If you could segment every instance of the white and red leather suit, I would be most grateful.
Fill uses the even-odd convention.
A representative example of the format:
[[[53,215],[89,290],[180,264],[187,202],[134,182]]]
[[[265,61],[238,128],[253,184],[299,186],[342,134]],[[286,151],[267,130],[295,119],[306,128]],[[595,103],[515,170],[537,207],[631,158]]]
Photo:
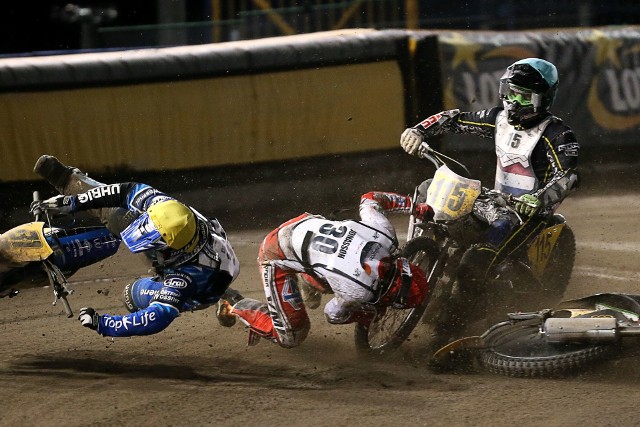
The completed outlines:
[[[298,346],[306,337],[310,328],[309,318],[298,288],[298,274],[304,275],[306,282],[311,284],[322,293],[331,293],[335,296],[325,305],[324,312],[326,319],[331,323],[346,323],[357,321],[363,303],[374,303],[401,269],[393,255],[398,245],[395,230],[384,213],[392,211],[409,213],[411,202],[409,197],[393,193],[371,192],[361,196],[360,210],[360,220],[332,221],[321,216],[305,213],[284,223],[267,235],[261,245],[258,257],[261,279],[266,298],[266,303],[246,298],[234,305],[232,311],[251,329],[252,333],[272,340],[284,347]],[[418,304],[426,295],[426,281],[422,272],[404,260],[406,271],[410,270],[414,277],[410,292],[410,304]]]

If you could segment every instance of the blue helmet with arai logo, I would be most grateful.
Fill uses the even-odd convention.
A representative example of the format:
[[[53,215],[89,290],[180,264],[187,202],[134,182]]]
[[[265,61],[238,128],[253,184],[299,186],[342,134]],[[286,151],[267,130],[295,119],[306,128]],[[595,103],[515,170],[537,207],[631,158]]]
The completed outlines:
[[[537,58],[528,58],[517,61],[508,67],[500,80],[499,95],[503,102],[504,108],[507,113],[508,122],[513,125],[520,125],[526,128],[538,123],[539,119],[547,115],[549,110],[555,99],[558,87],[558,75],[556,67],[551,63],[545,60]]]

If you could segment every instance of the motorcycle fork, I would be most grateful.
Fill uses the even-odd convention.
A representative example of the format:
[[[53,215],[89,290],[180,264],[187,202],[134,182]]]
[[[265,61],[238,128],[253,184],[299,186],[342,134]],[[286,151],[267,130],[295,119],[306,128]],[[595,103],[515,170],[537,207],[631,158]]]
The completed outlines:
[[[422,323],[431,323],[435,321],[437,324],[437,320],[442,314],[442,312],[448,304],[453,292],[453,288],[455,281],[455,268],[450,268],[450,262],[451,257],[456,255],[455,252],[458,248],[452,247],[450,239],[446,238],[444,243],[440,248],[440,252],[427,278],[428,282],[430,298],[431,300],[422,319]]]
[[[53,290],[55,298],[52,305],[56,306],[59,299],[63,302],[64,309],[68,318],[73,317],[73,313],[67,298],[73,291],[66,286],[68,284],[64,275],[57,266],[48,260],[43,260],[43,266]]]

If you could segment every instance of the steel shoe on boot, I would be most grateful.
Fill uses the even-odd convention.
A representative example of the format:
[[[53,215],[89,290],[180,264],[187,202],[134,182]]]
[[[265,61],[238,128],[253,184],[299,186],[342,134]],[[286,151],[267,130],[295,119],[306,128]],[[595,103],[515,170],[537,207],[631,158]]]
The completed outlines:
[[[56,157],[48,155],[42,155],[37,161],[34,167],[34,172],[49,182],[59,193],[63,194],[68,181],[72,173],[76,172],[80,172],[78,169],[64,165]]]

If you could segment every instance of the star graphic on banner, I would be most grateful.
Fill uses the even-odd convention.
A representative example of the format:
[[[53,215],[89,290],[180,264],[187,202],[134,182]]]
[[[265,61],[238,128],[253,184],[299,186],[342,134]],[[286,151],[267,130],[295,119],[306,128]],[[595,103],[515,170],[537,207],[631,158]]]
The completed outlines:
[[[601,65],[608,60],[615,68],[620,68],[620,64],[618,56],[618,49],[623,45],[623,41],[618,39],[612,39],[600,30],[594,30],[591,35],[587,37],[587,41],[592,42],[596,49],[595,58],[595,65]]]
[[[477,53],[482,50],[482,46],[476,43],[472,43],[459,33],[454,32],[442,37],[442,42],[450,44],[454,47],[454,55],[452,61],[452,69],[455,69],[464,63],[466,63],[471,70],[477,72],[476,57]]]

